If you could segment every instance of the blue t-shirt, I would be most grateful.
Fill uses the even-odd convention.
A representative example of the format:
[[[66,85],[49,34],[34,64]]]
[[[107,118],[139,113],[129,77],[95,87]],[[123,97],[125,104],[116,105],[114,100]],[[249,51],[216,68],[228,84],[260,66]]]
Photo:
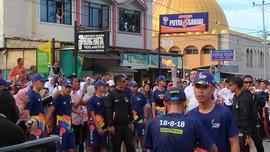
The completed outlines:
[[[218,148],[219,152],[230,152],[230,148],[229,137],[236,136],[238,135],[238,129],[235,121],[230,110],[226,107],[219,104],[216,104],[213,110],[207,114],[203,114],[199,112],[199,107],[197,107],[188,113],[188,117],[190,117],[198,120],[202,123],[214,142]]]
[[[25,109],[29,110],[30,112],[30,116],[36,116],[40,114],[40,113],[44,115],[45,114],[44,111],[42,100],[42,99],[39,93],[38,93],[31,89],[31,91],[30,89],[27,93],[29,100],[29,101],[26,105]]]
[[[67,130],[71,130],[71,114],[72,108],[71,99],[70,95],[66,96],[61,96],[63,95],[59,94],[60,95],[53,99],[52,104],[55,108],[54,120],[56,121],[55,124],[55,132],[58,133],[62,126],[63,127],[67,129]]]
[[[91,111],[94,111],[95,113],[95,115],[100,115],[104,120],[105,116],[105,103],[104,99],[96,96],[93,96],[90,100],[88,105],[88,109]]]
[[[147,100],[145,96],[141,93],[137,92],[136,94],[132,96],[131,100],[133,113],[134,118],[135,122],[136,120],[140,120],[143,119],[144,115],[144,114],[143,110],[145,105],[147,104]],[[135,119],[136,118],[138,119]]]
[[[166,89],[162,90],[162,91],[158,89],[157,89],[153,92],[152,93],[151,98],[151,102],[156,103],[156,106],[163,107],[164,106],[164,102],[163,104],[165,97]]]
[[[165,115],[151,121],[146,132],[145,143],[144,148],[152,150],[155,152],[176,152],[174,151],[183,152],[194,152],[194,148],[198,142],[203,148],[208,149],[214,144],[212,140],[202,125],[198,120],[194,119],[178,114],[171,114]]]

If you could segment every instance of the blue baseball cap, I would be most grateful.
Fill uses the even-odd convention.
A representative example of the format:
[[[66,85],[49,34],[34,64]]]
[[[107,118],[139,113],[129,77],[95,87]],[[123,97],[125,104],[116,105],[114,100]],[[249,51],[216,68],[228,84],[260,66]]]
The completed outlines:
[[[176,87],[171,87],[173,88],[168,89],[165,94],[165,101],[170,101],[181,102],[185,102],[187,100],[185,92],[181,89]]]
[[[6,87],[8,87],[12,84],[10,82],[5,80],[1,77],[0,78],[0,85],[2,85]]]
[[[133,87],[138,86],[137,82],[135,81],[131,81],[130,83],[129,81],[128,87]]]
[[[156,82],[161,81],[166,81],[167,80],[164,75],[161,75],[157,77]]]
[[[32,77],[32,81],[40,81],[45,82],[46,80],[43,75],[39,74],[34,74]]]
[[[201,72],[197,74],[195,78],[194,84],[207,86],[210,84],[212,84],[214,87],[216,83],[213,76],[213,75],[208,72]]]
[[[66,87],[72,87],[72,84],[70,79],[63,78],[62,83],[63,86]]]
[[[98,88],[99,87],[108,85],[105,81],[99,80],[97,81],[96,81],[94,86],[96,87],[94,88]]]

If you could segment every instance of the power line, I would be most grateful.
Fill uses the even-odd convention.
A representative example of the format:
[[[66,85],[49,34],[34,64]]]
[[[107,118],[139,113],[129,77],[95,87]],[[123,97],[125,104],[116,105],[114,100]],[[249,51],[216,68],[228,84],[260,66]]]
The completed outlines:
[[[67,11],[70,13],[74,14],[78,14],[82,16],[89,16],[80,12],[74,11]],[[141,30],[144,30],[152,32],[160,32],[157,30],[150,29],[148,28],[140,27]],[[194,41],[203,40],[209,41],[209,42],[213,40],[211,39],[203,39],[192,37],[189,38],[194,39]],[[32,0],[23,0],[38,5],[39,5],[42,3]],[[253,32],[245,33],[246,34],[259,33],[259,31],[255,31],[250,29],[248,30],[251,31]],[[146,12],[147,16],[156,18],[158,17],[155,17],[151,14],[147,13]],[[119,24],[119,21],[116,19],[112,21],[116,24]],[[155,2],[156,3],[159,5],[163,6],[165,5]],[[125,6],[127,8],[132,9],[134,9],[128,6]],[[235,34],[233,35],[237,35],[241,36],[241,34]],[[52,0],[50,1],[55,1],[56,3],[56,0]],[[181,12],[180,12],[178,13],[183,13]],[[187,40],[184,41],[187,42]],[[73,5],[75,4],[74,2]],[[168,8],[170,8],[169,6]],[[242,27],[241,29],[243,29]],[[249,29],[245,29],[247,30]]]

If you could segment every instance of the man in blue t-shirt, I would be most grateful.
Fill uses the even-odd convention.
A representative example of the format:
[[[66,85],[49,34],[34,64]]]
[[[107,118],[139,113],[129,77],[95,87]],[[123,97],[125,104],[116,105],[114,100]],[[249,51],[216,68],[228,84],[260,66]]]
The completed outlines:
[[[46,129],[49,130],[49,126],[51,126],[51,124],[49,124],[50,117],[51,117],[54,111],[54,116],[53,116],[55,121],[54,124],[54,134],[56,134],[60,136],[60,147],[62,151],[74,151],[75,145],[75,139],[73,131],[71,125],[71,113],[72,109],[70,93],[71,93],[71,89],[72,85],[71,84],[71,80],[65,79],[63,79],[62,84],[62,88],[61,92],[58,96],[53,99],[52,104],[48,109],[46,117],[46,120],[48,123],[46,123]]]
[[[155,119],[151,121],[148,127],[145,139],[145,143],[144,147],[155,152],[176,152],[174,151],[183,152],[194,152],[194,149],[197,143],[201,145],[204,148],[211,152],[217,152],[217,148],[212,140],[202,125],[198,120],[187,117],[184,115],[184,111],[186,98],[184,91],[178,88],[173,88],[166,90],[166,104],[168,108],[168,114]]]
[[[141,93],[138,92],[138,85],[136,81],[131,81],[128,86],[130,89],[132,94],[131,101],[133,114],[134,122],[134,131],[133,136],[134,134],[133,141],[135,146],[137,142],[137,138],[139,139],[142,150],[143,151],[144,151],[143,147],[144,143],[145,129],[145,125],[147,122],[147,112],[145,106],[147,103],[146,97]]]
[[[104,120],[105,118],[105,103],[104,96],[106,91],[104,87],[108,84],[104,81],[100,80],[95,83],[95,96],[92,97],[89,102],[88,107],[87,107],[90,114],[89,118],[91,119],[90,124],[88,128],[89,128],[89,133],[88,137],[89,141],[88,145],[91,146],[88,148],[92,150],[90,151],[94,151],[96,149],[100,149],[101,152],[106,152],[106,147],[109,143],[109,136],[108,131],[104,131],[106,130],[106,125]]]
[[[32,76],[32,87],[34,87],[27,92],[27,93],[29,100],[25,107],[26,114],[27,114],[29,118],[35,118],[39,120],[39,125],[37,129],[36,135],[39,137],[43,137],[44,136],[45,126],[45,115],[43,106],[42,99],[39,93],[44,87],[45,81],[46,81],[44,77],[43,76],[39,74],[36,74]]]
[[[196,75],[194,85],[195,83],[194,91],[196,99],[199,103],[199,107],[195,108],[188,113],[188,117],[192,117],[192,118],[197,119],[202,123],[214,142],[217,146],[219,152],[239,152],[240,150],[239,146],[238,129],[235,121],[230,110],[226,107],[220,104],[213,102],[212,97],[214,93],[215,89],[215,82],[213,77],[211,73],[205,72],[201,72]]]
[[[151,96],[152,110],[152,114],[153,118],[155,118],[166,114],[166,109],[164,105],[165,94],[166,90],[165,85],[166,87],[166,78],[162,75],[158,76],[158,77],[156,81],[157,85],[155,90],[153,91]]]

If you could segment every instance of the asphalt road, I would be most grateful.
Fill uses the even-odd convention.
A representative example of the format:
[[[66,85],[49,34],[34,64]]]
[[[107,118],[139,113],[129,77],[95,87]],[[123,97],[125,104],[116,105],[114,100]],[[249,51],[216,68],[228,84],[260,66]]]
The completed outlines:
[[[264,146],[265,152],[270,152],[270,142],[265,142],[265,140],[263,144]],[[256,152],[256,148],[254,146],[253,149],[252,148],[251,152]]]

